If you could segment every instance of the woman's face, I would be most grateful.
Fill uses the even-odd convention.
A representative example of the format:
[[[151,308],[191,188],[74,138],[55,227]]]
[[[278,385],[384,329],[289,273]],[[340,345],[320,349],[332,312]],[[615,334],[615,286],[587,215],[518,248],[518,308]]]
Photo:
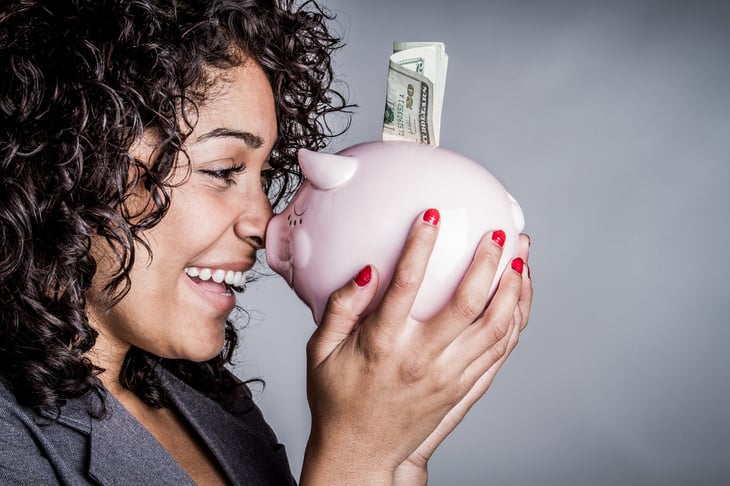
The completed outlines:
[[[230,284],[240,286],[244,275],[255,263],[255,252],[263,245],[265,229],[272,212],[262,185],[261,172],[265,167],[277,134],[273,94],[267,79],[259,65],[249,60],[245,65],[228,71],[212,99],[200,106],[199,119],[186,145],[191,165],[190,174],[183,156],[172,180],[185,182],[171,190],[171,204],[168,212],[159,224],[143,234],[151,250],[151,256],[138,244],[134,266],[130,274],[131,287],[122,300],[110,309],[105,309],[103,301],[95,297],[106,282],[109,269],[98,242],[93,249],[99,263],[89,299],[88,313],[92,324],[100,332],[94,351],[123,353],[131,344],[162,357],[199,361],[211,358],[221,351],[224,338],[225,321],[236,304]],[[149,146],[143,139],[132,151],[140,160],[149,160]]]

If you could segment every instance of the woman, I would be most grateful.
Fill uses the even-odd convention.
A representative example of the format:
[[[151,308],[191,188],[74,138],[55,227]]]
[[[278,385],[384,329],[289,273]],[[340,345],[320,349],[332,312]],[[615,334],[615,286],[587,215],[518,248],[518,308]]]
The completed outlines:
[[[249,389],[227,370],[237,339],[229,317],[262,243],[272,207],[297,186],[296,154],[298,148],[322,149],[330,136],[326,116],[346,109],[343,98],[331,88],[330,55],[339,43],[326,29],[326,17],[313,2],[300,6],[270,1],[90,1],[42,2],[27,0],[0,9],[1,106],[0,285],[0,481],[15,484],[294,484],[284,452],[251,400]],[[427,324],[408,320],[408,313],[438,231],[438,211],[429,209],[415,222],[388,292],[376,313],[360,318],[377,285],[378,269],[368,266],[331,297],[324,319],[308,344],[308,385],[312,424],[301,484],[425,484],[430,454],[487,388],[527,322],[532,291],[526,268],[527,240],[486,311],[486,294],[501,251],[499,234],[486,236],[459,291],[443,311]]]

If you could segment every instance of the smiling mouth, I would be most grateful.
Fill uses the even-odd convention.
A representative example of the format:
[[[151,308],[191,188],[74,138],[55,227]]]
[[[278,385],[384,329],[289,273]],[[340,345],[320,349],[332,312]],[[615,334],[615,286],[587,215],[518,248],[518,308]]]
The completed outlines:
[[[232,291],[243,292],[245,288],[245,273],[241,271],[235,271],[219,269],[214,269],[202,267],[186,267],[184,270],[187,276],[189,277],[206,290],[219,293],[225,295],[232,295]]]

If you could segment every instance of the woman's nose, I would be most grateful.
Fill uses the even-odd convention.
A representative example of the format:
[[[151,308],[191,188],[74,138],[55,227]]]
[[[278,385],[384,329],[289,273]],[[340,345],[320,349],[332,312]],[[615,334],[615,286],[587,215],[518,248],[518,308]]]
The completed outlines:
[[[267,225],[273,214],[273,210],[266,194],[263,190],[260,185],[256,185],[249,197],[244,197],[241,203],[241,214],[234,225],[234,231],[239,238],[246,241],[257,250],[263,248],[265,243],[265,233]]]

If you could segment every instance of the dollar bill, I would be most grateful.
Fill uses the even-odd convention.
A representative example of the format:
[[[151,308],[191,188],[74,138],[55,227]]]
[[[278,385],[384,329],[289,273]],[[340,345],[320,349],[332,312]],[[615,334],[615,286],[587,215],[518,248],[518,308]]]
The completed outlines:
[[[394,42],[393,53],[390,57],[383,128],[383,140],[406,140],[435,145],[439,145],[440,128],[448,60],[444,44],[439,42]]]

